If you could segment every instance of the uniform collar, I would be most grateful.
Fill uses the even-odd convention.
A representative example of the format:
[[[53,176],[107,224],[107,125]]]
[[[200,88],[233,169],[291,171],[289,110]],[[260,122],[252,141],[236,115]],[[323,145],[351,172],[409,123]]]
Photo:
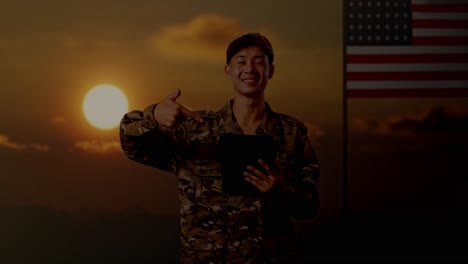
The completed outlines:
[[[274,112],[272,110],[269,104],[265,101],[265,111],[261,122],[256,130],[256,135],[262,135],[267,134],[273,136],[276,140],[280,140],[281,133],[283,125],[278,115]],[[218,129],[219,133],[226,133],[243,134],[243,133],[235,117],[232,109],[233,99],[231,99],[220,111],[220,120]]]

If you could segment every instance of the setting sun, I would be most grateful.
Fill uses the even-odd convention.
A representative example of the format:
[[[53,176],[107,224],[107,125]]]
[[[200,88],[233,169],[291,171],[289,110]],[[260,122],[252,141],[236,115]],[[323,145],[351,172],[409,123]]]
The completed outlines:
[[[91,124],[97,128],[104,129],[108,129],[115,128],[119,123],[121,118],[128,110],[128,103],[126,95],[118,88],[112,85],[107,84],[104,84],[93,87],[85,96],[83,103],[83,111],[86,118]]]

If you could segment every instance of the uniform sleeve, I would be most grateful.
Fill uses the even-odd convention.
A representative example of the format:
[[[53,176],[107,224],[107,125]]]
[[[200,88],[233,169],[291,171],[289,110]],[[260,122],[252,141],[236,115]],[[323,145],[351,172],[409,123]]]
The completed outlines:
[[[274,190],[269,194],[272,201],[272,206],[275,207],[277,212],[284,213],[294,218],[301,219],[311,219],[317,217],[319,206],[319,198],[317,184],[320,172],[320,166],[316,154],[309,141],[307,127],[303,126],[298,129],[296,145],[296,163],[293,169],[294,178],[288,185],[287,192],[280,192],[278,189]]]
[[[142,111],[135,110],[125,114],[121,120],[120,125],[120,140],[122,149],[127,157],[134,161],[166,171],[171,171],[171,164],[174,158],[176,142],[175,132],[171,129],[160,126],[154,117],[153,111],[157,104],[154,104],[147,107]]]
[[[319,198],[317,185],[320,173],[320,166],[315,152],[311,145],[308,135],[307,129],[305,126],[299,130],[298,141],[298,156],[295,181],[294,185],[289,187],[286,200],[290,206],[290,215],[297,218],[313,218],[317,216],[319,207]]]

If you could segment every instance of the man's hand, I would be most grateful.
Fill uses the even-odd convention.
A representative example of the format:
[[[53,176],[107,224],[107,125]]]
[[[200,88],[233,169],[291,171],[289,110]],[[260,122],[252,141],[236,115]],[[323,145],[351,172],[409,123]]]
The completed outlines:
[[[244,174],[246,181],[250,183],[256,187],[260,192],[264,193],[268,192],[276,186],[278,186],[280,191],[286,191],[287,187],[284,180],[284,177],[281,172],[279,173],[263,160],[259,159],[258,162],[266,171],[267,175],[260,170],[252,166],[247,166],[247,170]],[[279,164],[276,164],[279,171],[280,169]]]
[[[153,113],[156,120],[159,124],[170,128],[174,128],[178,126],[184,119],[189,118],[193,118],[199,122],[203,122],[203,119],[196,113],[191,111],[182,105],[176,102],[176,98],[180,97],[181,92],[179,88],[175,93],[172,94],[165,98],[165,100],[158,104],[155,108]]]

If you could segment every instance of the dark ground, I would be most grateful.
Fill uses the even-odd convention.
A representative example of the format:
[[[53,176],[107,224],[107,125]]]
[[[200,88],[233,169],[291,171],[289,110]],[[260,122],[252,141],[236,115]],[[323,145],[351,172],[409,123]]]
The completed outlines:
[[[306,263],[321,260],[396,260],[400,261],[407,260],[445,260],[468,260],[468,229],[467,224],[468,216],[460,214],[440,211],[440,215],[411,215],[389,216],[363,212],[347,216],[328,223],[321,226],[316,230],[309,232],[303,238],[304,259]]]
[[[167,263],[178,263],[178,245],[174,235],[177,231],[178,222],[175,217],[165,217],[138,212],[122,214],[110,214],[77,221],[66,214],[42,207],[26,207],[22,208],[5,208],[0,211],[0,263]],[[468,260],[468,229],[466,225],[468,217],[451,212],[440,212],[439,216],[427,215],[384,216],[373,213],[362,212],[332,220],[308,231],[300,236],[302,243],[303,259],[305,263],[314,263],[318,261],[363,260]]]

